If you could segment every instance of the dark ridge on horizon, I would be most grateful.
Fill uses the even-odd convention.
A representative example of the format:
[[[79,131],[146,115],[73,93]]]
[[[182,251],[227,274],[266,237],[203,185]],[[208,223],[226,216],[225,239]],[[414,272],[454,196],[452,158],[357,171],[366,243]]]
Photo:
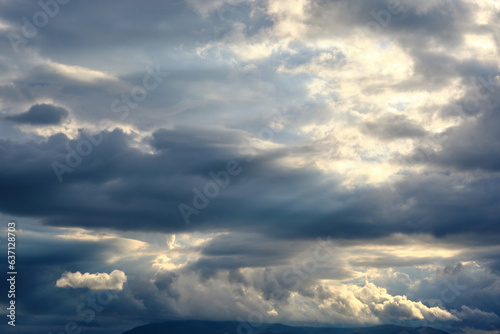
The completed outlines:
[[[407,327],[389,324],[366,327],[354,327],[350,328],[332,327],[291,326],[289,326],[277,323],[271,324],[266,323],[252,327],[251,324],[232,321],[219,321],[185,320],[178,320],[159,323],[153,323],[136,327],[123,333],[124,334],[214,334],[280,334],[448,334],[450,333],[430,327]]]

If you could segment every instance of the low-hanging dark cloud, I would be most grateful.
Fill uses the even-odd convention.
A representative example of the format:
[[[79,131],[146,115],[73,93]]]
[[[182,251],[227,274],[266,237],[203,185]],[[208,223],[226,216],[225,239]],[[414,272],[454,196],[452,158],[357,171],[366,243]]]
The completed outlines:
[[[150,155],[130,146],[131,139],[119,130],[101,133],[102,143],[94,148],[89,157],[82,157],[82,163],[63,174],[63,182],[59,183],[52,164],[56,161],[65,164],[69,153],[67,146],[75,152],[79,142],[88,138],[83,134],[72,141],[62,134],[50,137],[46,142],[31,142],[23,144],[6,141],[0,143],[4,152],[0,179],[3,187],[11,190],[3,195],[2,210],[12,214],[38,217],[49,225],[94,228],[112,228],[122,230],[155,230],[169,233],[184,231],[215,231],[222,229],[264,231],[274,237],[300,239],[328,235],[344,238],[375,238],[397,233],[428,233],[438,236],[468,233],[499,234],[499,230],[494,222],[498,209],[493,199],[498,196],[497,188],[490,185],[500,182],[494,175],[464,183],[459,176],[434,174],[413,176],[388,187],[380,187],[349,194],[338,187],[338,181],[332,179],[327,184],[318,172],[292,169],[277,165],[273,156],[280,157],[279,150],[247,161],[249,155],[241,155],[233,145],[219,145],[221,135],[229,142],[237,142],[233,133],[205,132],[200,143],[183,140],[187,131],[195,134],[199,130],[161,130],[153,135],[153,147],[160,151]],[[242,169],[241,174],[233,177],[228,185],[197,215],[192,215],[192,224],[186,224],[178,207],[182,202],[193,207],[194,187],[203,192],[205,184],[213,181],[209,173],[223,171],[230,160],[238,160]],[[458,193],[453,189],[460,184],[465,190]],[[128,203],[124,209],[122,203]]]
[[[69,113],[63,108],[48,104],[37,104],[32,106],[29,110],[23,113],[12,115],[5,117],[5,119],[13,122],[22,124],[39,125],[57,125],[63,122],[67,117]]]

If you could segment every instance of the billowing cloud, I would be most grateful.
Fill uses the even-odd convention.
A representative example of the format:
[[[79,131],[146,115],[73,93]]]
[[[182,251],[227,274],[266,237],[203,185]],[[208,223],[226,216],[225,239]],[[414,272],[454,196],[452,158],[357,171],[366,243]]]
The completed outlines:
[[[352,286],[346,286],[339,289],[331,288],[331,297],[325,300],[319,307],[327,310],[338,316],[345,317],[351,317],[355,316],[365,319],[379,319],[383,322],[390,320],[414,319],[431,321],[440,320],[448,320],[457,321],[461,320],[449,312],[438,307],[429,307],[419,302],[408,300],[406,296],[393,296],[387,293],[386,289],[378,287],[371,283],[369,283],[362,287]]]
[[[128,280],[124,272],[119,270],[113,270],[110,274],[104,273],[97,273],[93,274],[87,273],[82,274],[82,273],[78,271],[74,273],[68,272],[64,273],[61,278],[57,280],[56,285],[57,287],[66,288],[88,288],[92,290],[123,290],[123,284]]]

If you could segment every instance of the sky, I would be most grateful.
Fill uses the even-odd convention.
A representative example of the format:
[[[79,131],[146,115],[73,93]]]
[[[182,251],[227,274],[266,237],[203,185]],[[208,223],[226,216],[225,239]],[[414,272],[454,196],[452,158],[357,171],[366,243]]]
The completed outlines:
[[[16,327],[8,325],[8,300],[3,292],[0,306],[2,333],[119,333],[145,323],[177,319],[234,320],[256,332],[260,323],[365,326],[387,324],[436,327],[453,333],[500,334],[500,56],[500,4],[494,0],[206,0],[138,1],[80,0],[0,1],[0,220],[4,227],[0,243],[6,252],[8,221],[16,222]]]

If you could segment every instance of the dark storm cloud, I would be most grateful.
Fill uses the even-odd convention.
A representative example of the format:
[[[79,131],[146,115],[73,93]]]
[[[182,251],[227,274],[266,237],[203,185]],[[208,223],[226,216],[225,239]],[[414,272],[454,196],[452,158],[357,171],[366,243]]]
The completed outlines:
[[[431,161],[443,166],[455,168],[462,170],[482,170],[494,172],[500,170],[500,136],[497,129],[500,125],[500,108],[497,108],[479,117],[479,119],[467,121],[461,126],[453,131],[447,139],[443,146],[443,150],[434,156]]]
[[[68,116],[68,112],[63,108],[48,104],[37,104],[32,106],[29,110],[23,113],[9,116],[5,117],[6,120],[12,121],[18,123],[24,124],[39,125],[55,125],[59,124]]]
[[[171,272],[161,272],[156,275],[154,283],[157,288],[161,291],[165,291],[168,296],[174,299],[179,299],[180,295],[179,291],[174,286],[175,282],[179,279],[179,275],[175,273]]]
[[[18,143],[10,141],[0,141],[2,165],[0,180],[3,188],[9,190],[2,195],[1,210],[8,213],[42,218],[45,223],[60,226],[78,226],[90,228],[113,228],[125,230],[156,230],[166,232],[231,229],[245,231],[265,232],[272,236],[298,239],[329,235],[342,238],[375,238],[397,232],[408,233],[431,233],[438,236],[477,232],[499,234],[494,215],[499,212],[494,199],[498,197],[498,188],[490,185],[500,182],[494,177],[464,183],[457,175],[415,175],[390,187],[382,187],[347,193],[337,188],[334,179],[327,183],[317,171],[290,169],[276,164],[275,157],[281,157],[280,151],[258,155],[250,163],[247,156],[237,154],[238,132],[213,132],[194,128],[190,130],[160,130],[152,136],[152,146],[159,151],[155,154],[147,154],[130,147],[131,139],[119,131],[103,134],[102,143],[94,148],[90,156],[83,156],[80,164],[63,175],[63,182],[59,183],[51,165],[55,160],[65,165],[68,152],[76,152],[79,142],[89,139],[82,133],[79,139],[69,140],[63,135],[52,136],[45,142]],[[230,184],[197,215],[192,215],[192,224],[186,225],[178,208],[179,204],[193,205],[194,187],[203,190],[204,185],[213,181],[209,174],[225,170],[227,162],[232,159],[238,160],[243,172],[231,179]],[[456,191],[456,185],[461,185],[466,191]],[[206,251],[216,252],[215,244]]]
[[[128,229],[137,226],[137,221],[142,221],[146,230],[155,227],[165,231],[178,231],[187,229],[176,206],[182,202],[190,203],[194,195],[192,191],[194,186],[201,187],[210,180],[209,171],[217,172],[224,169],[230,158],[244,158],[233,153],[234,149],[228,150],[213,143],[199,147],[180,140],[176,143],[172,141],[172,148],[154,155],[145,154],[128,146],[128,138],[119,130],[105,135],[101,145],[95,147],[90,158],[83,157],[82,162],[70,173],[64,174],[64,182],[59,184],[51,164],[55,161],[65,164],[69,152],[76,149],[79,142],[87,139],[83,134],[80,139],[69,141],[63,134],[50,137],[47,142],[22,144],[6,141],[2,142],[4,156],[2,185],[11,190],[10,197],[5,199],[4,208],[9,211],[30,215],[49,213],[51,224],[66,225],[68,215],[72,216],[71,221],[85,225],[92,221],[94,227],[111,227]],[[222,201],[216,199],[194,228],[207,227],[212,217],[218,216],[222,218],[219,223],[210,223],[215,225],[232,226],[231,220],[239,216],[241,212],[250,212],[258,210],[250,216],[261,215],[266,211],[280,213],[272,204],[256,197],[246,203],[246,195],[240,187],[234,187],[221,196]],[[288,183],[297,177],[297,171],[287,175],[275,170],[269,170],[269,174],[259,181],[259,189],[243,187],[251,192],[261,192],[263,183],[272,184]],[[233,180],[234,184],[248,184],[247,178],[260,174],[258,170],[265,167],[264,162],[255,162],[247,176]],[[38,197],[39,205],[30,209],[25,205],[27,192]],[[119,203],[129,202],[127,214],[116,216]],[[54,212],[55,207],[64,203],[69,206],[60,211]],[[156,145],[161,148],[161,135],[160,131],[156,136]],[[235,204],[244,211],[239,212],[229,209]],[[41,163],[36,168],[31,162],[32,157]],[[34,189],[42,189],[46,192],[43,197]],[[102,207],[103,201],[108,201],[111,206],[106,208]],[[185,137],[183,131],[178,133],[179,138]],[[91,197],[82,194],[87,192],[94,193]],[[221,133],[215,133],[213,138],[221,137]],[[244,228],[242,221],[235,225]],[[285,205],[285,198],[278,201]],[[263,207],[255,206],[260,202]],[[231,141],[231,137],[225,137]]]
[[[76,240],[72,239],[56,238],[53,236],[45,237],[32,235],[22,236],[23,249],[20,255],[23,264],[31,266],[45,266],[64,265],[77,268],[83,264],[89,264],[110,256],[117,245],[113,242],[109,243],[98,243],[90,241]]]

